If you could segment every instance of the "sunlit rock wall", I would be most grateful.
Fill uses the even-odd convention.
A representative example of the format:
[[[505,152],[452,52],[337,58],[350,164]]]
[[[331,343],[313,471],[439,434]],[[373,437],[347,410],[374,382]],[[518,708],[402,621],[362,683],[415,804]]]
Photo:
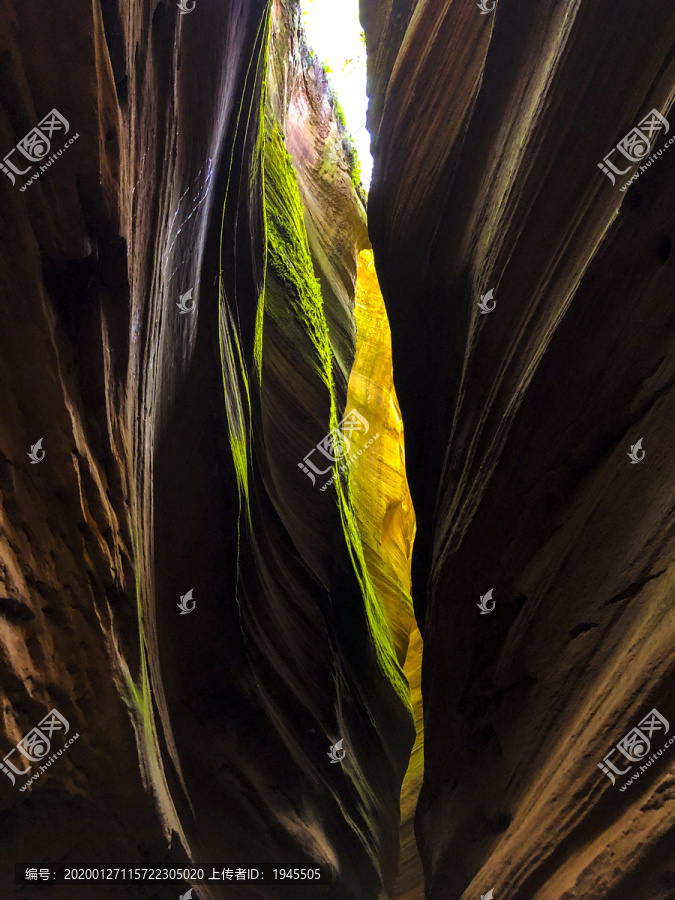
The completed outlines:
[[[484,15],[475,3],[362,0],[362,19],[368,37],[370,118],[375,164],[369,207],[370,236],[391,326],[394,379],[405,428],[408,477],[418,525],[413,562],[413,596],[424,641],[425,777],[416,821],[429,899],[476,898],[492,889],[497,900],[556,900],[567,898],[666,900],[673,892],[673,746],[623,792],[602,773],[597,764],[655,706],[675,730],[673,691],[673,419],[675,267],[671,251],[675,189],[672,150],[675,16],[671,3],[500,1]],[[625,192],[602,173],[598,163],[654,108],[671,123],[653,136],[656,159]],[[484,616],[476,604],[491,589],[497,606]],[[642,438],[646,457],[633,465],[627,453]],[[477,303],[492,290],[497,306],[483,315]],[[665,744],[663,727],[651,737],[653,751]]]
[[[354,461],[351,467],[353,495],[367,563],[376,592],[389,616],[398,658],[410,683],[417,736],[401,791],[401,815],[399,872],[393,897],[397,900],[416,900],[422,885],[421,865],[413,830],[414,817],[423,773],[423,738],[421,681],[422,641],[415,621],[410,593],[410,562],[415,531],[415,519],[405,473],[405,453],[402,421],[392,378],[390,331],[371,249],[360,253],[355,298],[355,316],[357,331],[357,351],[350,377],[347,408],[368,409],[370,431],[366,435],[357,434],[351,450]]]
[[[397,577],[383,591],[370,539],[378,525],[357,509],[350,476],[330,464],[325,492],[298,465],[348,412],[348,380],[356,349],[354,289],[359,251],[367,245],[365,217],[327,94],[326,79],[300,38],[296,3],[198,0],[184,16],[174,2],[6,3],[0,38],[4,61],[0,98],[2,156],[54,107],[79,137],[26,192],[0,174],[3,293],[0,487],[2,506],[0,657],[3,710],[2,756],[54,706],[81,736],[62,758],[23,793],[1,774],[2,896],[12,896],[13,861],[135,865],[193,862],[319,864],[332,871],[334,898],[384,898],[393,889],[398,851],[399,793],[414,738],[410,696],[402,665],[410,616],[410,595],[403,575],[412,519],[383,529],[401,558]],[[277,889],[230,884],[194,888],[200,898],[277,896]],[[370,396],[358,395],[358,411],[366,421],[379,421]],[[330,764],[329,747],[342,738],[346,755],[341,765]],[[41,437],[46,456],[33,465],[26,454]],[[79,896],[68,886],[49,888],[55,900]],[[403,498],[401,476],[389,496],[394,506]],[[100,886],[96,896],[119,896],[119,886]],[[326,896],[327,888],[308,887],[297,896]],[[155,886],[138,886],[136,897],[156,896]]]
[[[400,617],[395,609],[387,610],[374,588],[366,562],[348,477],[338,477],[338,465],[312,449],[341,421],[346,409],[347,377],[354,355],[353,293],[358,251],[366,240],[364,218],[326,95],[325,76],[309,56],[297,33],[297,7],[276,7],[272,11],[267,96],[261,95],[262,121],[257,143],[260,153],[263,227],[266,240],[266,269],[256,286],[258,303],[253,332],[243,334],[241,355],[231,323],[225,321],[221,335],[225,388],[232,447],[241,449],[240,503],[242,533],[251,545],[239,562],[241,619],[251,635],[251,668],[261,680],[261,703],[275,729],[266,736],[266,755],[278,739],[289,758],[277,779],[282,785],[298,783],[299,800],[287,809],[275,794],[267,800],[304,847],[333,868],[339,889],[359,897],[378,896],[393,883],[398,849],[398,793],[414,735],[409,696],[389,622]],[[326,750],[340,738],[348,753],[339,769],[332,768]],[[233,295],[226,278],[223,297]]]

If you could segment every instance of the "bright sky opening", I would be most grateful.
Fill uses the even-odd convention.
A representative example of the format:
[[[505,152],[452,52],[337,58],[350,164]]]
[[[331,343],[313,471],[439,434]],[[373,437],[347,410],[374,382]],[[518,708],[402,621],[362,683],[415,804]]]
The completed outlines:
[[[364,189],[369,190],[373,163],[370,153],[370,137],[365,124],[368,101],[366,90],[366,49],[359,19],[359,0],[305,0],[301,0],[303,20],[309,46],[315,51],[322,63],[327,64],[330,70],[329,78],[344,111],[347,127],[354,139],[361,164],[361,176]]]

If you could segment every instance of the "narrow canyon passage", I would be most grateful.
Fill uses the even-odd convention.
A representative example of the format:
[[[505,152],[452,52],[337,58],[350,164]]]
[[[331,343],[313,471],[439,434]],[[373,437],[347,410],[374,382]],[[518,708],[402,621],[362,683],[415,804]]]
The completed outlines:
[[[0,898],[270,900],[675,900],[675,750],[672,425],[675,411],[674,202],[675,11],[670,0],[538,0],[359,0],[362,53],[367,62],[367,123],[346,118],[329,69],[303,26],[313,17],[294,0],[5,0],[0,5],[0,270],[2,277],[0,480]],[[373,177],[354,136],[363,127],[370,136]],[[344,26],[349,4],[334,3],[335,28]]]

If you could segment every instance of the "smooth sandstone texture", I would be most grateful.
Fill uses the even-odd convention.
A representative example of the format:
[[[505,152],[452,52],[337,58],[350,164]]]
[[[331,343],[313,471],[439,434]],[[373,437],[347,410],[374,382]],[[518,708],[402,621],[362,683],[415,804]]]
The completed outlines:
[[[370,431],[359,444],[365,447],[367,438],[373,442],[353,464],[353,490],[366,559],[376,591],[383,597],[382,606],[399,614],[390,626],[396,639],[397,654],[410,685],[416,731],[416,738],[401,791],[400,855],[398,876],[392,896],[399,900],[412,900],[423,895],[423,875],[413,827],[416,805],[422,782],[424,759],[421,684],[422,640],[414,619],[410,591],[410,561],[415,532],[415,519],[405,473],[403,425],[392,378],[391,359],[391,336],[371,250],[364,250],[360,255],[355,301],[355,314],[358,338],[356,355],[349,383],[348,405],[373,410]],[[409,600],[406,605],[395,602],[402,594]]]
[[[54,706],[81,738],[23,794],[0,773],[1,896],[13,896],[13,861],[165,866],[191,863],[321,865],[331,872],[335,887],[293,887],[294,896],[367,899],[392,896],[397,868],[400,789],[416,734],[403,664],[412,626],[409,560],[414,519],[403,472],[402,436],[389,369],[385,411],[366,384],[347,394],[359,342],[353,305],[359,253],[368,246],[365,216],[323,72],[303,43],[296,2],[198,1],[188,15],[172,2],[22,2],[6,6],[0,39],[4,62],[0,101],[1,156],[54,107],[81,136],[25,193],[0,175],[4,317],[0,337],[0,489],[2,502],[0,632],[3,755]],[[382,450],[322,493],[298,466],[349,410],[349,401],[381,432]],[[199,898],[277,897],[280,889],[232,883],[193,889]],[[52,887],[54,900],[92,897],[92,888]],[[370,466],[387,475],[386,495],[367,481]],[[42,436],[46,457],[32,466],[26,452]],[[157,897],[155,884],[123,888],[135,897]],[[341,738],[347,755],[333,766],[327,751]],[[96,897],[119,897],[120,885],[96,885]],[[177,604],[190,591],[196,606],[183,616]],[[364,335],[363,378],[373,369]]]
[[[671,3],[498,1],[496,11],[483,16],[475,3],[361,0],[368,45],[370,116],[376,166],[369,200],[369,230],[391,327],[394,379],[405,429],[407,474],[417,519],[412,588],[424,649],[423,673],[425,772],[416,825],[429,900],[474,899],[493,889],[496,900],[555,900],[577,898],[668,900],[675,884],[672,844],[675,815],[672,750],[623,793],[597,767],[607,752],[655,706],[675,728],[673,628],[672,432],[675,372],[673,225],[675,149],[667,148],[625,193],[610,183],[597,164],[654,107],[673,124],[675,14]],[[492,588],[497,609],[482,617],[476,603]],[[642,437],[646,458],[633,466],[626,453]],[[497,308],[483,316],[476,304],[492,289]]]

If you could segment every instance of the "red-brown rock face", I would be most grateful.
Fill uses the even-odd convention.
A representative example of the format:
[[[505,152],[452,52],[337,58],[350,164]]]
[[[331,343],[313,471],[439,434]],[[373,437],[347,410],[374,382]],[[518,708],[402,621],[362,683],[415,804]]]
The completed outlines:
[[[672,3],[515,2],[361,0],[367,38],[375,171],[367,222],[323,71],[300,36],[297,0],[5,1],[0,18],[0,264],[3,316],[0,332],[0,843],[0,895],[32,900],[38,889],[14,887],[14,863],[143,867],[193,864],[323,866],[334,886],[194,885],[199,900],[292,896],[332,900],[473,900],[492,891],[496,900],[671,900],[675,711],[672,693],[672,432],[674,368],[671,139],[675,136]],[[188,885],[49,886],[54,899],[178,896]],[[418,689],[422,642],[413,622],[411,594],[423,639],[424,743]],[[410,828],[425,761],[415,827],[427,884],[423,883]],[[392,340],[368,249],[371,239]],[[338,766],[328,755],[338,741],[346,752]]]
[[[369,229],[392,330],[394,380],[405,426],[408,477],[418,522],[413,568],[413,596],[424,641],[425,778],[416,820],[429,899],[477,898],[493,889],[496,900],[555,900],[577,898],[667,900],[675,887],[672,853],[675,744],[654,759],[623,792],[620,787],[668,740],[662,723],[630,761],[615,750],[609,761],[627,773],[612,783],[597,764],[656,707],[675,734],[673,627],[672,433],[675,365],[673,319],[675,272],[671,248],[675,193],[672,100],[675,90],[672,56],[675,22],[672,3],[500,2],[483,16],[475,3],[362,0],[362,16],[368,39],[370,114],[376,164],[369,205]],[[617,150],[609,159],[626,173],[613,185],[597,164],[653,109],[670,122],[668,135],[658,116],[642,124],[658,156],[642,171]],[[477,602],[493,591],[494,611],[481,615]],[[645,457],[633,464],[627,453],[641,439]],[[624,192],[620,187],[636,171],[640,178]],[[646,149],[628,141],[634,159]]]
[[[358,252],[368,244],[365,219],[321,69],[303,45],[296,2],[188,0],[184,14],[175,2],[24,2],[3,8],[0,140],[3,158],[53,108],[67,125],[49,133],[56,157],[28,187],[1,173],[3,303],[0,448],[1,538],[0,659],[4,757],[54,707],[80,737],[23,792],[23,776],[1,777],[2,895],[31,896],[31,888],[13,890],[14,862],[134,866],[188,864],[323,866],[335,885],[291,888],[297,897],[385,898],[396,880],[399,791],[415,736],[409,691],[402,669],[412,622],[408,574],[381,590],[371,573],[388,575],[386,552],[371,541],[381,523],[356,501],[351,477],[322,455],[335,484],[323,491],[308,478],[303,461],[344,416],[357,340],[353,309]],[[178,886],[50,887],[50,897],[160,897]],[[404,500],[400,418],[383,416],[392,449],[390,519]],[[193,888],[199,898],[277,897],[279,888],[228,883]],[[358,393],[360,422],[380,421],[367,392]],[[340,765],[331,764],[329,749],[340,740],[346,755]],[[389,541],[406,568],[410,543]],[[26,147],[41,162],[44,144]],[[40,440],[35,464],[26,454]]]

